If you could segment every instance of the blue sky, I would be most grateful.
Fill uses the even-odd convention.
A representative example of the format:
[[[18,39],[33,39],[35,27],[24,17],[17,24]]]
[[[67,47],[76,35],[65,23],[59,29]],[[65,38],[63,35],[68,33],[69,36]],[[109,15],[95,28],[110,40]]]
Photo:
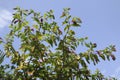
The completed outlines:
[[[115,44],[117,49],[117,51],[115,54],[117,59],[115,60],[117,61],[102,61],[96,66],[90,65],[90,68],[93,70],[97,68],[101,70],[106,76],[110,75],[114,76],[119,77],[120,73],[120,41],[119,37],[120,27],[120,0],[42,0],[44,1],[40,0],[10,0],[12,1],[5,0],[1,0],[0,3],[0,36],[4,37],[3,36],[8,32],[8,29],[7,28],[10,21],[8,20],[12,19],[12,15],[13,9],[14,7],[19,6],[25,9],[34,9],[34,10],[42,12],[42,13],[51,9],[52,9],[55,11],[55,15],[58,16],[61,14],[63,8],[68,7],[72,8],[71,9],[71,13],[73,16],[77,16],[81,18],[83,23],[82,24],[81,28],[78,30],[75,31],[78,33],[76,34],[84,37],[87,36],[89,37],[89,41],[96,42],[98,45],[98,49],[102,49],[111,44]],[[5,16],[7,17],[4,17]]]

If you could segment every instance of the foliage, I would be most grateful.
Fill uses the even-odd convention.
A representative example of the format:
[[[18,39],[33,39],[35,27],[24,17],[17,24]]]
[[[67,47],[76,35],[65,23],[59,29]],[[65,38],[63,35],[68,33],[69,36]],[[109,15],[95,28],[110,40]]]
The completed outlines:
[[[62,22],[62,26],[59,26],[57,22],[55,20],[54,12],[55,11],[51,10],[43,14],[36,12],[33,10],[27,10],[21,9],[18,7],[13,9],[16,11],[13,15],[13,19],[10,26],[10,32],[6,37],[5,41],[0,43],[4,43],[4,50],[6,54],[5,56],[9,58],[10,58],[11,62],[8,68],[9,68],[10,72],[9,75],[12,80],[34,80],[38,79],[45,80],[97,80],[97,79],[101,80],[105,79],[108,80],[97,70],[93,75],[91,72],[88,68],[88,63],[89,65],[92,61],[94,65],[95,65],[99,63],[101,59],[106,60],[110,60],[111,57],[113,61],[114,59],[115,61],[115,56],[111,53],[115,51],[115,45],[111,45],[102,50],[95,50],[98,44],[90,42],[89,44],[86,40],[88,39],[87,37],[83,38],[80,38],[76,37],[76,33],[73,28],[79,28],[82,22],[80,18],[76,17],[72,17],[69,12],[70,8],[65,8],[61,16],[59,17],[63,20]],[[75,50],[80,46],[84,46],[88,49],[84,52],[79,52]],[[17,48],[12,44],[17,44],[19,43],[15,42],[16,39],[20,41],[20,45],[16,46],[19,48]]]
[[[4,52],[3,53],[0,49],[0,65],[2,63],[5,55]]]

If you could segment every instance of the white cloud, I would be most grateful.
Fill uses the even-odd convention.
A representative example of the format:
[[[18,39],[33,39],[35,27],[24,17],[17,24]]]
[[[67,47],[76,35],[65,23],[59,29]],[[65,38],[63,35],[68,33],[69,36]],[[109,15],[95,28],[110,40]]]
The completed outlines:
[[[12,19],[12,15],[9,11],[5,10],[0,10],[0,28],[2,28],[8,26],[10,20],[11,22]]]

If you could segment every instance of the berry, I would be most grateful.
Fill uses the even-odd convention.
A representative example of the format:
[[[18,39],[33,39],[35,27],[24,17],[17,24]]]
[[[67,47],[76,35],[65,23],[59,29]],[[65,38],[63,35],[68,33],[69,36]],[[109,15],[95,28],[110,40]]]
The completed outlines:
[[[34,32],[34,29],[33,28],[30,30]]]
[[[92,48],[94,48],[98,47],[97,46],[96,42],[95,44],[94,42],[92,46],[94,47]]]
[[[116,59],[114,55],[112,53],[111,56],[112,60],[115,60]]]

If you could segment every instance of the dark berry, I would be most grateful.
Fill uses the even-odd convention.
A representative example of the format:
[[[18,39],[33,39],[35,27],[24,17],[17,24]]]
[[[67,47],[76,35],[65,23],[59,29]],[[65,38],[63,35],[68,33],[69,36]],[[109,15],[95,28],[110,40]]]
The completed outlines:
[[[94,42],[92,46],[94,47],[92,48],[94,48],[98,47],[97,46],[96,42],[95,44]]]
[[[40,22],[43,23],[43,19],[41,17]]]
[[[30,30],[34,32],[34,29],[33,28]]]
[[[112,53],[111,56],[112,60],[115,60],[116,59],[114,55]]]

